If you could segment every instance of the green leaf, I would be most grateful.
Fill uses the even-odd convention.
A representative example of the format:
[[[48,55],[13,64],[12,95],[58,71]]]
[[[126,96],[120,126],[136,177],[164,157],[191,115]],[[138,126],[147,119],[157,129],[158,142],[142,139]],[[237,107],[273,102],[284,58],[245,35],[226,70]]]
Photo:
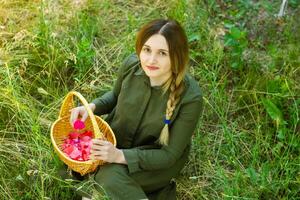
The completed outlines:
[[[24,181],[24,178],[19,174],[16,178],[17,181]]]
[[[234,62],[231,64],[231,68],[237,70],[241,68],[240,65],[241,67],[241,63],[239,62]]]
[[[241,32],[238,28],[234,27],[232,27],[230,31],[231,36],[235,39],[237,40],[241,38],[242,38],[243,34],[243,32]]]
[[[224,27],[230,29],[235,26],[235,25],[231,23],[225,22]]]
[[[254,168],[250,167],[251,168],[247,168],[246,171],[249,176],[252,183],[255,183],[257,180],[257,174]]]
[[[272,119],[276,121],[277,125],[277,127],[282,124],[283,124],[283,117],[282,113],[273,102],[269,99],[262,98],[262,102],[267,112]]]
[[[189,42],[198,41],[200,40],[200,36],[198,34],[195,34],[191,35],[188,39]]]
[[[285,129],[284,128],[280,128],[278,131],[277,137],[282,140],[285,139]]]
[[[232,37],[230,34],[226,33],[224,37],[224,46],[234,46],[238,45],[237,41],[233,38]]]

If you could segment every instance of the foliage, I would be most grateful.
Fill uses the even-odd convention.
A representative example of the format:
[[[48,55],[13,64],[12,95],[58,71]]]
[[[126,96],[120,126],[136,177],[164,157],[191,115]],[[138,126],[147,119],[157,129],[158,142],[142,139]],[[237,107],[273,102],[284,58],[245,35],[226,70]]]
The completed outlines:
[[[299,81],[300,51],[300,2],[296,0],[289,1],[285,17],[279,19],[275,16],[278,12],[281,1],[253,0],[223,1],[215,0],[144,1],[90,0],[59,1],[51,0],[47,1],[1,0],[0,5],[0,168],[0,199],[73,199],[75,189],[89,184],[69,182],[60,178],[57,173],[62,164],[54,152],[49,138],[50,126],[56,119],[62,100],[68,91],[77,90],[90,100],[111,89],[118,67],[126,56],[133,52],[136,33],[140,26],[152,19],[169,17],[174,18],[183,24],[188,36],[190,48],[190,72],[196,79],[203,90],[204,98],[204,111],[195,135],[189,161],[177,179],[178,199],[298,199],[300,192],[299,150],[300,146],[299,127],[300,89]]]

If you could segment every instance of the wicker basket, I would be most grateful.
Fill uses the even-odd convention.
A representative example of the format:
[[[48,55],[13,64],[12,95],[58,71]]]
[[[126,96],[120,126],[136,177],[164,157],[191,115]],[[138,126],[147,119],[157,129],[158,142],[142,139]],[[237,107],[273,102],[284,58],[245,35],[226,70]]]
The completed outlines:
[[[112,130],[108,124],[102,119],[98,116],[95,116],[89,107],[87,102],[83,96],[77,92],[73,91],[68,93],[63,102],[60,111],[59,118],[52,124],[51,131],[51,140],[55,150],[59,156],[59,157],[68,167],[74,171],[78,172],[82,175],[92,172],[96,169],[98,165],[102,165],[106,162],[99,160],[77,161],[70,158],[62,151],[61,147],[63,143],[65,138],[67,138],[69,133],[73,130],[73,128],[70,123],[70,110],[74,107],[74,103],[73,98],[74,96],[78,97],[81,102],[87,110],[89,116],[85,122],[86,130],[93,130],[95,138],[98,138],[110,141],[116,147],[116,139],[114,134]]]

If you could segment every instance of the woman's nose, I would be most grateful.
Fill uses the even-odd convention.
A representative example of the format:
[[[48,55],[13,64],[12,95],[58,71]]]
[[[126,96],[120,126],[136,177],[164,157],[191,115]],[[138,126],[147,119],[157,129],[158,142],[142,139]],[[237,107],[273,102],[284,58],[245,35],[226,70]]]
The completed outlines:
[[[157,59],[156,61],[156,55],[155,54],[151,54],[149,60],[150,63],[156,63]]]

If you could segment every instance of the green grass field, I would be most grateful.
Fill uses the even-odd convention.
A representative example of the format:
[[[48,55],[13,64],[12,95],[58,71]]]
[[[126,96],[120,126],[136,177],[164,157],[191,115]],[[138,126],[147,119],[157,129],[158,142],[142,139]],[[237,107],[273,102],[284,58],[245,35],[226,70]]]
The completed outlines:
[[[278,13],[281,1],[253,0],[222,1],[218,0],[174,0],[150,1],[92,0],[0,0],[0,192],[0,199],[73,199],[72,182],[61,180],[55,172],[62,164],[55,153],[50,140],[50,126],[56,119],[64,96],[71,90],[80,91],[89,101],[111,89],[116,76],[116,71],[125,57],[134,52],[135,35],[141,25],[153,19],[171,17],[177,19],[185,28],[189,39],[191,60],[190,71],[199,83],[204,93],[204,111],[193,139],[193,147],[189,161],[177,180],[178,200],[205,199],[300,199],[300,129],[299,120],[300,98],[300,0],[290,0],[284,17],[279,19],[274,15]],[[74,185],[80,188],[90,184],[87,182]]]

